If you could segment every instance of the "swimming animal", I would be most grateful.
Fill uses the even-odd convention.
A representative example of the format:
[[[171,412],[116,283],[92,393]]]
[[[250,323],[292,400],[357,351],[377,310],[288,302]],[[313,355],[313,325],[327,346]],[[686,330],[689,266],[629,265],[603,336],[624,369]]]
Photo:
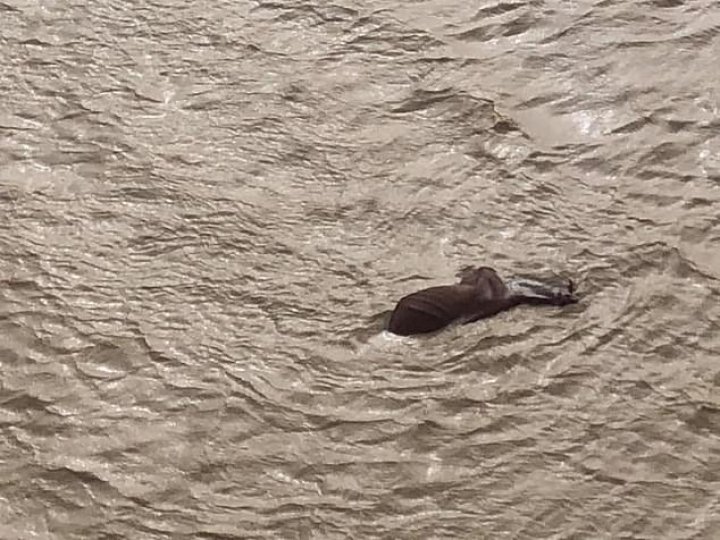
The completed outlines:
[[[560,306],[579,302],[572,279],[559,284],[524,278],[515,278],[504,281],[500,278],[495,270],[489,267],[480,266],[464,270],[460,275],[460,282],[454,285],[430,287],[410,294],[400,299],[390,317],[387,328],[392,333],[404,336],[434,332],[454,322],[469,323],[491,316],[521,304],[544,304]]]

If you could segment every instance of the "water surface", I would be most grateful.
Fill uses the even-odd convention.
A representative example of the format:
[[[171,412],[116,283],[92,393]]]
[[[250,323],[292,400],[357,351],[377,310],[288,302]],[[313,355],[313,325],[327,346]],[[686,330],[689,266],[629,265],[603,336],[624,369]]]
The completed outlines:
[[[713,0],[493,1],[316,2],[46,1],[2,0],[0,13],[0,537],[9,539],[452,538],[582,538],[713,539],[720,528],[720,62],[720,10]],[[383,315],[404,293],[449,281],[466,264],[492,264],[501,274],[560,272],[577,279],[583,302],[563,309],[520,308],[486,321],[421,339],[398,339],[379,332]]]

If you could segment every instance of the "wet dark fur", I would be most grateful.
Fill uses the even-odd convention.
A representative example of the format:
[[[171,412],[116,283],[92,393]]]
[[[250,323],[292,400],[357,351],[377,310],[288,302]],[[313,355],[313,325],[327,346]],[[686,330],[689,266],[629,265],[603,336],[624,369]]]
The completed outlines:
[[[491,316],[520,304],[537,304],[564,305],[577,302],[572,281],[568,281],[559,286],[532,279],[516,279],[503,282],[494,269],[487,267],[478,267],[462,271],[460,282],[454,285],[432,287],[407,295],[400,300],[392,313],[387,328],[390,332],[400,335],[410,335],[434,332],[454,322],[470,323]]]

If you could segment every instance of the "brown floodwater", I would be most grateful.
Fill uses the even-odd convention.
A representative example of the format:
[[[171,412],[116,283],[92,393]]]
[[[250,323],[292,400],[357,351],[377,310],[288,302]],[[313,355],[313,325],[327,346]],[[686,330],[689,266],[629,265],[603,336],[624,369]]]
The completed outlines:
[[[0,539],[446,539],[716,539],[720,531],[720,6],[715,0],[292,1],[1,0],[0,16]],[[524,307],[423,338],[397,338],[382,331],[382,320],[400,297],[419,288],[450,282],[468,264],[493,265],[502,275],[559,273],[576,279],[582,303],[564,308]]]

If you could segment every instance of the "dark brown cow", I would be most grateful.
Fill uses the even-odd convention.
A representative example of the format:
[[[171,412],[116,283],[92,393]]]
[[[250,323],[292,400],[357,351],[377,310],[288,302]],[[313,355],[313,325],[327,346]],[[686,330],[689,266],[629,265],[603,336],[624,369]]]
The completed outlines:
[[[561,285],[545,283],[532,279],[517,278],[503,282],[494,269],[487,267],[478,267],[463,271],[459,284],[427,288],[403,297],[396,306],[390,318],[387,329],[391,332],[400,335],[410,335],[428,333],[438,330],[454,322],[469,323],[491,316],[520,304],[546,304],[559,306],[579,302],[574,292],[574,286],[571,279]]]

